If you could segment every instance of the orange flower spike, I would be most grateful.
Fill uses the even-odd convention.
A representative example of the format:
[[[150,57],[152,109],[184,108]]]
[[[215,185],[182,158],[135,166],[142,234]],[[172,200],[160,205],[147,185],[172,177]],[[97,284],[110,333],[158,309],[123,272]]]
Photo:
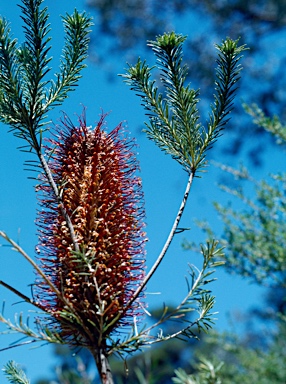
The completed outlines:
[[[80,339],[82,344],[91,347],[100,339],[105,338],[113,331],[117,331],[121,325],[133,325],[133,318],[142,312],[142,304],[137,300],[128,308],[124,308],[144,276],[144,262],[145,258],[144,245],[146,239],[143,230],[144,210],[142,200],[141,182],[137,176],[138,164],[132,151],[133,144],[123,137],[120,125],[108,134],[103,129],[103,116],[94,130],[86,126],[85,115],[79,119],[79,126],[75,127],[67,117],[62,121],[64,128],[58,131],[57,138],[50,141],[53,147],[50,167],[61,194],[63,203],[72,222],[77,240],[81,251],[81,256],[74,252],[73,243],[68,226],[61,213],[58,202],[44,176],[39,189],[42,193],[41,201],[42,210],[38,213],[40,259],[43,270],[70,304],[83,327],[78,324],[75,329],[73,321],[62,320],[62,311],[66,310],[64,301],[52,293],[48,301],[46,295],[50,288],[41,280],[36,296],[42,305],[56,319],[60,330],[66,337],[73,338],[75,346]],[[93,335],[92,341],[87,335]]]

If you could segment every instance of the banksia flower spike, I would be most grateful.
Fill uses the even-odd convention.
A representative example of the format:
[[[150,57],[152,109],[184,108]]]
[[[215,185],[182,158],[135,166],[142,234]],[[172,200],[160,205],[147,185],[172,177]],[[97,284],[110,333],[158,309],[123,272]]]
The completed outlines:
[[[95,351],[105,351],[109,348],[107,340],[112,333],[117,333],[122,325],[133,325],[133,318],[142,312],[140,298],[132,303],[131,307],[126,307],[138,285],[144,277],[144,248],[145,238],[143,221],[144,213],[142,202],[141,182],[137,175],[138,165],[132,150],[133,143],[123,137],[121,124],[110,133],[103,131],[103,116],[94,130],[87,126],[84,114],[79,120],[79,126],[74,126],[66,116],[63,120],[63,128],[58,128],[55,138],[51,140],[47,150],[50,154],[49,166],[54,180],[58,186],[62,202],[71,220],[76,238],[73,239],[54,192],[44,174],[39,187],[41,209],[38,214],[39,240],[38,252],[42,270],[57,290],[53,291],[47,281],[39,278],[36,294],[39,305],[52,316],[52,327],[58,327],[59,334],[71,344],[88,347],[95,356]],[[78,249],[73,248],[76,239]]]

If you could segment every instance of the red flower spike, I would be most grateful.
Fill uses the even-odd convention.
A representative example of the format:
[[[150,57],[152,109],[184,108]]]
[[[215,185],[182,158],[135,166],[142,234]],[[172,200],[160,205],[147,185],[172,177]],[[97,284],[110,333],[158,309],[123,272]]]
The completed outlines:
[[[40,279],[36,294],[40,305],[55,318],[62,335],[77,343],[91,347],[99,346],[100,340],[106,340],[112,331],[117,331],[121,325],[133,325],[133,317],[142,313],[141,305],[137,299],[128,309],[124,306],[129,301],[144,276],[144,244],[146,240],[143,230],[143,222],[144,212],[142,202],[141,182],[136,174],[138,164],[132,151],[133,144],[123,137],[120,124],[109,134],[102,129],[103,116],[94,131],[86,126],[85,115],[79,119],[79,127],[75,127],[66,116],[62,122],[65,128],[58,132],[56,139],[50,141],[51,147],[50,169],[59,190],[63,204],[71,220],[80,252],[75,252],[69,228],[61,212],[58,200],[44,175],[38,190],[42,192],[41,201],[42,210],[38,212],[39,240],[38,250],[42,269],[61,294],[62,298],[55,294],[46,283]]]

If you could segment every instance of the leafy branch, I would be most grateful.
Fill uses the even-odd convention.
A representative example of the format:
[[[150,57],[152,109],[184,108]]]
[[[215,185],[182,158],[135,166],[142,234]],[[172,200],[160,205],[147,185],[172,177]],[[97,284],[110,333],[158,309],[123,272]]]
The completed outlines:
[[[87,56],[88,44],[89,40],[88,35],[92,23],[90,18],[85,13],[80,14],[75,10],[73,15],[65,15],[64,21],[66,36],[61,63],[61,73],[56,75],[57,79],[56,83],[52,80],[45,80],[46,76],[50,71],[48,65],[51,60],[47,55],[50,49],[48,34],[50,30],[48,22],[47,8],[39,9],[44,0],[22,0],[21,12],[24,23],[25,43],[18,47],[16,39],[12,39],[8,22],[0,17],[0,121],[10,126],[15,136],[24,140],[29,144],[23,149],[31,151],[35,151],[48,180],[58,200],[63,214],[68,224],[75,250],[78,250],[78,244],[70,218],[64,206],[57,186],[42,151],[42,138],[47,112],[57,105],[61,104],[79,80],[81,71],[86,65],[82,63]]]
[[[7,378],[11,384],[30,384],[30,382],[27,378],[24,372],[15,362],[11,361],[9,361],[5,366],[3,370]]]
[[[65,44],[62,55],[65,60],[61,59],[60,73],[56,75],[57,79],[56,83],[52,82],[51,88],[46,102],[45,107],[50,109],[53,106],[60,105],[65,99],[69,91],[73,90],[75,85],[81,77],[80,72],[87,66],[83,63],[87,56],[87,49],[89,41],[89,29],[92,24],[90,18],[89,19],[85,13],[80,14],[76,9],[73,15],[66,15],[63,19],[66,36]]]
[[[26,296],[10,285],[0,280],[0,284],[18,296],[27,303],[36,307],[46,314],[55,319],[61,318],[62,322],[73,323],[76,328],[81,328],[83,332],[89,334],[90,332],[84,323],[84,320],[78,312],[74,308],[71,302],[63,295],[42,270],[20,246],[11,239],[2,231],[0,231],[0,236],[6,240],[11,245],[13,250],[21,254],[31,265],[38,274],[45,282],[52,292],[63,305],[64,309],[60,311],[50,311],[36,301]],[[37,327],[42,331],[38,335],[28,326],[23,326],[23,318],[20,314],[20,321],[14,325],[11,322],[0,315],[0,322],[5,323],[10,330],[25,334],[27,336],[39,340],[43,340],[56,343],[60,342],[63,343],[64,341],[60,339],[56,329],[52,331],[47,327],[41,324],[40,319],[37,322]],[[48,336],[48,339],[45,337]]]
[[[197,107],[198,99],[198,91],[185,84],[188,69],[186,65],[182,65],[183,56],[182,45],[186,38],[173,32],[158,37],[156,41],[151,41],[149,45],[157,57],[158,68],[163,92],[159,92],[159,88],[156,84],[155,80],[151,80],[152,69],[144,62],[139,59],[135,65],[130,65],[126,74],[122,75],[126,82],[138,95],[149,119],[146,130],[148,138],[152,140],[164,151],[169,154],[183,166],[188,173],[194,173],[206,165],[205,154],[220,134],[227,121],[232,108],[232,103],[239,78],[241,67],[239,63],[242,51],[246,49],[244,45],[238,47],[238,41],[227,39],[220,45],[215,45],[219,52],[217,62],[215,96],[214,103],[211,107],[211,111],[206,130],[199,121],[199,115]]]
[[[217,279],[211,277],[216,268],[225,263],[221,260],[223,257],[223,248],[218,248],[218,241],[212,241],[201,247],[201,253],[203,256],[203,262],[202,269],[199,270],[191,264],[189,274],[191,278],[191,285],[187,279],[188,288],[188,292],[186,296],[176,308],[170,312],[166,305],[160,319],[149,327],[138,331],[136,321],[134,318],[134,326],[131,334],[122,341],[117,340],[116,342],[110,340],[110,347],[109,354],[116,353],[121,354],[122,352],[129,353],[136,350],[141,347],[176,338],[184,338],[196,337],[194,331],[195,326],[199,332],[203,330],[206,331],[211,327],[213,313],[211,311],[214,305],[214,299],[209,290],[204,287]],[[164,335],[161,331],[154,336],[154,331],[156,332],[161,325],[168,321],[176,321],[185,324],[183,328],[172,334]],[[189,320],[187,314],[197,312],[197,318]]]
[[[164,93],[160,93],[155,81],[150,79],[152,69],[144,62],[139,59],[134,66],[129,65],[128,72],[122,76],[127,84],[135,91],[140,98],[149,120],[146,124],[147,137],[152,140],[163,150],[179,162],[188,173],[189,177],[184,195],[181,204],[167,240],[162,250],[151,269],[128,303],[132,303],[142,291],[162,261],[177,231],[180,220],[183,213],[196,172],[198,170],[206,165],[205,154],[214,142],[229,119],[228,116],[232,108],[232,104],[241,67],[239,63],[242,51],[246,49],[245,46],[238,46],[238,42],[228,39],[220,45],[215,46],[219,52],[218,59],[215,99],[210,116],[207,130],[198,122],[199,116],[197,108],[198,98],[198,91],[192,90],[189,85],[184,85],[188,69],[186,65],[182,65],[183,55],[182,45],[186,38],[181,35],[177,35],[173,32],[158,37],[156,41],[151,41],[149,44],[157,57],[157,62]]]
[[[153,329],[159,326],[165,321],[179,319],[180,321],[190,323],[185,327],[174,334],[165,337],[161,336],[160,339],[164,340],[168,340],[172,338],[177,338],[181,336],[186,337],[195,337],[192,329],[196,324],[199,331],[203,330],[207,330],[212,322],[212,315],[210,312],[214,304],[214,298],[210,293],[210,291],[204,288],[208,284],[216,280],[215,278],[209,278],[214,272],[216,268],[224,264],[224,262],[220,260],[223,256],[223,248],[218,248],[218,241],[214,241],[207,242],[206,246],[201,245],[201,253],[203,256],[203,265],[200,271],[194,266],[190,264],[190,269],[189,273],[191,277],[191,286],[188,282],[188,294],[175,309],[169,313],[167,307],[165,310],[160,320],[145,331],[145,333],[149,333]],[[190,321],[185,318],[187,314],[196,310],[200,316],[194,321]],[[160,341],[158,339],[149,344]],[[213,259],[217,258],[215,262]]]
[[[0,321],[7,326],[7,331],[1,332],[1,334],[8,333],[6,332],[13,333],[22,334],[26,337],[33,339],[29,343],[38,341],[42,341],[50,343],[64,344],[65,342],[60,335],[56,332],[52,332],[49,328],[42,325],[40,321],[36,320],[37,332],[32,329],[29,324],[29,316],[25,321],[21,312],[19,315],[15,314],[14,322],[9,320],[4,317],[4,313],[0,313]],[[14,346],[9,346],[0,350],[0,352],[13,347]],[[15,345],[18,346],[25,345],[27,342],[22,342]]]

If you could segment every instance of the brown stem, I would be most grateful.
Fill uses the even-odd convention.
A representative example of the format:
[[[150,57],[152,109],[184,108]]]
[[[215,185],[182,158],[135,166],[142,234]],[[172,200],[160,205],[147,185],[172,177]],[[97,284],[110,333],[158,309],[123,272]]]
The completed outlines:
[[[106,355],[103,350],[104,349],[99,348],[98,350],[90,350],[95,360],[98,370],[101,381],[102,384],[114,384],[114,383],[110,367],[107,356]]]
[[[4,286],[6,288],[12,292],[16,295],[23,299],[24,301],[37,307],[43,310],[42,306],[41,306],[36,302],[25,295],[23,294],[19,291],[10,285],[1,280],[0,281],[0,285]]]

